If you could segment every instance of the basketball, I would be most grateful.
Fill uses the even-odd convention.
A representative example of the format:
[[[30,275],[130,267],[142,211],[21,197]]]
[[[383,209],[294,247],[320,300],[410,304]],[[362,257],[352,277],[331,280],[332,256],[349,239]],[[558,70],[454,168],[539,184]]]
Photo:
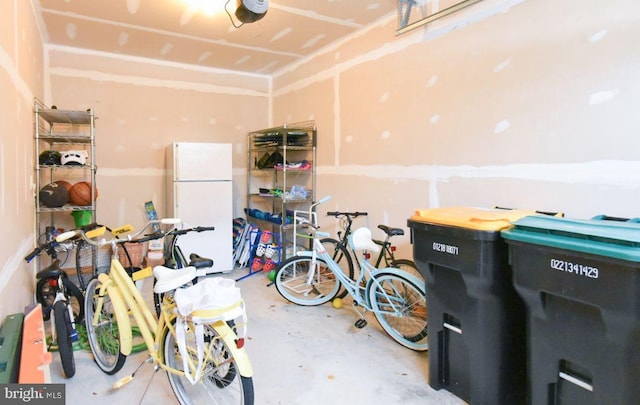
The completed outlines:
[[[47,207],[52,208],[56,208],[61,207],[69,201],[69,193],[65,187],[56,183],[51,183],[44,186],[39,192],[39,198],[42,203]]]
[[[69,198],[72,203],[79,206],[88,206],[92,204],[91,199],[91,182],[81,181],[83,182],[78,182],[73,185],[69,193]],[[98,196],[98,191],[96,187],[94,187],[94,193],[96,200]]]
[[[65,189],[66,187],[67,192],[70,192],[72,185],[70,182],[63,180],[58,180],[54,182],[60,186],[64,186]]]

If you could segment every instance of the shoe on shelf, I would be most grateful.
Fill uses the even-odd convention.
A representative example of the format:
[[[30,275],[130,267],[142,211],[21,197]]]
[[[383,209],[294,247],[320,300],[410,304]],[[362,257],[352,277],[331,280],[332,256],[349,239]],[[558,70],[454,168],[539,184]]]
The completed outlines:
[[[268,231],[263,231],[261,238],[261,243],[267,244],[271,243],[272,239],[272,232]]]
[[[271,271],[271,270],[275,269],[276,265],[276,263],[271,259],[267,259],[264,264],[263,270],[267,272]]]
[[[263,264],[264,264],[262,260],[258,258],[254,258],[254,259],[251,266],[251,270],[254,271],[258,271],[263,269]]]

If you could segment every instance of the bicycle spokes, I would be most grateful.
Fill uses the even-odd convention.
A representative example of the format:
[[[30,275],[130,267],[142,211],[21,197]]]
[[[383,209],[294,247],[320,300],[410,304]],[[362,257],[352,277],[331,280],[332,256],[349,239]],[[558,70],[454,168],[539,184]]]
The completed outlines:
[[[423,291],[405,279],[391,274],[383,274],[375,277],[369,290],[372,304],[375,308],[376,315],[382,327],[397,341],[407,347],[417,350],[424,350],[428,349],[427,334],[427,310],[425,297]]]

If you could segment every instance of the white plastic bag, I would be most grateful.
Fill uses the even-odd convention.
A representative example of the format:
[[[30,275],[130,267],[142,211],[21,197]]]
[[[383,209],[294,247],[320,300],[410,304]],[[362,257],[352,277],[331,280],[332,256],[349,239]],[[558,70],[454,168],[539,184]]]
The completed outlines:
[[[221,278],[208,278],[193,286],[176,290],[175,295],[175,300],[177,308],[177,315],[175,327],[177,345],[183,359],[183,368],[186,378],[194,385],[200,380],[204,366],[204,324],[212,323],[221,320],[227,321],[236,320],[237,331],[239,337],[244,337],[246,333],[246,313],[239,289],[235,285],[235,280]],[[195,329],[189,339],[192,343],[195,339],[197,358],[198,362],[194,374],[189,367],[189,359],[191,355],[186,346],[187,335],[190,330],[189,320]],[[231,308],[227,311],[216,313],[213,318],[202,319],[191,315],[196,310],[210,310]]]
[[[241,300],[241,296],[240,289],[235,286],[235,280],[224,278],[207,278],[192,286],[185,288],[177,289],[175,293],[175,301],[180,314],[186,316],[198,309],[218,309],[232,306]]]

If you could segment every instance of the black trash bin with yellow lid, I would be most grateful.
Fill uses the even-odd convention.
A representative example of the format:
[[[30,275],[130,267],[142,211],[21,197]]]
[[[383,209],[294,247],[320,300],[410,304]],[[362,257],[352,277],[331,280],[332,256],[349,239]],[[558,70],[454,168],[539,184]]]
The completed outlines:
[[[513,287],[508,260],[508,246],[501,237],[500,231],[511,226],[510,222],[536,212],[531,211],[488,208],[452,207],[419,210],[407,221],[412,234],[414,260],[425,280],[427,293],[429,354],[429,385],[436,389],[445,389],[473,404],[521,404],[526,402],[526,375],[525,306]]]
[[[515,221],[513,227],[501,233],[509,246],[510,261],[514,272],[514,286],[523,299],[527,308],[528,370],[530,404],[637,404],[640,399],[640,224],[615,218],[600,216],[595,219],[583,220],[531,216]]]

